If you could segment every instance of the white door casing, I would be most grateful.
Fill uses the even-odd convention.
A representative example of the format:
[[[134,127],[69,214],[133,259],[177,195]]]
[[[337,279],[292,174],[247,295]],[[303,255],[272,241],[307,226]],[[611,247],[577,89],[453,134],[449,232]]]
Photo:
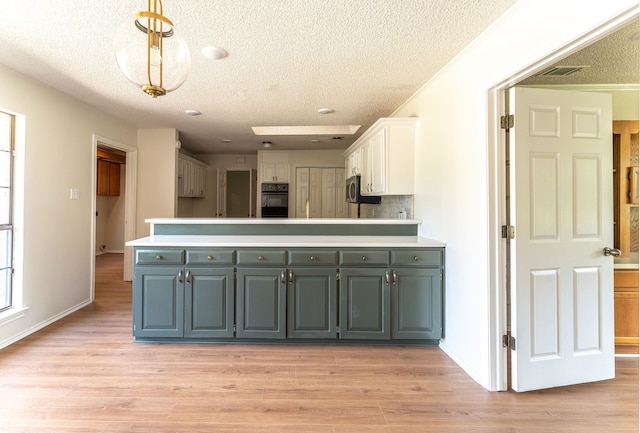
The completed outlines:
[[[612,194],[612,122],[611,95],[586,92],[574,92],[516,87],[510,94],[515,122],[511,144],[511,213],[516,235],[512,241],[511,304],[511,333],[516,339],[516,348],[512,360],[512,386],[517,392],[614,378],[613,257],[603,255],[604,247],[613,247]]]

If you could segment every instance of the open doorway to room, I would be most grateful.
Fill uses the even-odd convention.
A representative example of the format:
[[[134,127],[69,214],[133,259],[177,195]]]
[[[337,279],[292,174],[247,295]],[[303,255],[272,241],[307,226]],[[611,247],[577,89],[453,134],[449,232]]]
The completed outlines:
[[[218,169],[217,216],[223,218],[256,218],[256,195],[257,187],[256,170],[252,169]]]
[[[95,276],[96,256],[105,253],[121,254],[123,263],[123,280],[128,281],[132,280],[132,255],[131,248],[125,246],[126,241],[135,239],[135,217],[137,148],[106,138],[93,135],[92,180],[92,231],[94,235],[92,239],[91,276],[92,299],[95,299]]]

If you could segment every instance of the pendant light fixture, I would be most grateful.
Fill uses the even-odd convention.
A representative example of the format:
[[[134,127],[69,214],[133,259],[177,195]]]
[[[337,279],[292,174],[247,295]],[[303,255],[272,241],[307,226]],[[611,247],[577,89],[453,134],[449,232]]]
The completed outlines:
[[[146,11],[137,12],[132,20],[125,22],[117,33],[115,44],[115,52],[118,65],[127,78],[146,93],[155,98],[161,96],[178,88],[185,82],[190,68],[190,54],[185,41],[176,35],[173,23],[163,15],[161,0],[148,0],[148,7]]]

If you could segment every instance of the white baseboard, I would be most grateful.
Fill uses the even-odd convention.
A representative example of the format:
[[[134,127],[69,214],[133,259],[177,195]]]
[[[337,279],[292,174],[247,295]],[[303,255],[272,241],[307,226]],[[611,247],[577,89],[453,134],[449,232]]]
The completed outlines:
[[[40,330],[78,310],[92,303],[92,300],[87,300],[62,312],[19,333],[7,339],[0,342],[0,350]]]
[[[484,380],[483,380],[475,374],[474,370],[471,369],[452,352],[446,344],[445,340],[440,340],[439,346],[441,350],[447,354],[458,366],[464,370],[466,374],[470,376],[473,380],[486,389],[489,390],[487,385]]]

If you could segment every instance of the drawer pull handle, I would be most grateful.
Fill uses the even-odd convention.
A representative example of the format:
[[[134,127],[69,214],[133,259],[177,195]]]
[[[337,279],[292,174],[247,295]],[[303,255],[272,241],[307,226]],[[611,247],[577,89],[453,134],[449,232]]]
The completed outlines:
[[[418,256],[414,256],[414,261],[420,261],[420,257]]]
[[[367,261],[367,257],[366,256],[362,256],[362,261]]]
[[[160,255],[156,255],[155,258],[157,260],[162,260],[163,258],[164,257]]]
[[[211,261],[212,259],[213,261],[213,256],[209,255],[207,256],[207,260]]]
[[[265,260],[264,259],[264,256],[258,256],[258,260],[261,261]]]
[[[310,260],[312,261],[316,261],[317,259],[317,257],[315,256],[310,256]]]

